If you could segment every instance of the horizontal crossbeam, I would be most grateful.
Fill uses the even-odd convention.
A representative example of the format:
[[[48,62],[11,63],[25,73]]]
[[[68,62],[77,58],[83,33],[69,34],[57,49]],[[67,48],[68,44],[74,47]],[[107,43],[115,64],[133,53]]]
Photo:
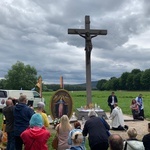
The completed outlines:
[[[92,35],[107,35],[107,30],[102,30],[90,29],[89,31],[84,29],[68,29],[68,34],[80,34],[78,33],[82,34],[86,34],[84,33],[89,32],[91,36]]]

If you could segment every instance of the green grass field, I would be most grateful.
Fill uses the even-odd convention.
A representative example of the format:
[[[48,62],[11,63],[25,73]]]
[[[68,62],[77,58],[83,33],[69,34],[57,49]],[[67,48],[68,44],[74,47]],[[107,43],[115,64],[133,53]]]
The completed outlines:
[[[118,99],[118,103],[120,107],[121,107],[124,114],[128,114],[131,115],[130,104],[131,104],[131,100],[136,97],[141,93],[143,94],[144,103],[145,117],[149,119],[150,119],[150,113],[149,109],[150,105],[150,94],[149,92],[141,91],[132,92],[124,91],[116,91],[115,93]],[[97,105],[100,105],[101,109],[102,109],[107,112],[111,111],[110,110],[107,104],[107,101],[108,97],[111,93],[111,91],[92,91],[92,102],[93,104],[97,103]],[[71,91],[73,92],[69,92],[73,100],[73,110],[74,112],[77,110],[75,109],[86,105],[86,91]],[[56,92],[43,92],[43,97],[45,98],[46,104],[46,110],[49,115],[51,113],[50,108],[50,104],[52,95]]]
[[[132,92],[124,91],[116,91],[115,93],[118,99],[118,103],[120,107],[121,107],[124,114],[128,114],[131,115],[130,104],[131,104],[131,100],[136,97],[141,93],[143,96],[144,102],[144,106],[145,116],[149,121],[150,119],[150,113],[149,109],[150,105],[150,94],[149,92],[141,91]],[[100,106],[100,108],[104,110],[105,112],[109,112],[110,110],[110,109],[107,104],[107,101],[108,97],[111,93],[111,91],[92,91],[92,103],[95,104],[95,103]],[[71,95],[73,102],[73,112],[76,112],[76,108],[87,105],[86,104],[86,91],[72,91],[68,93]],[[46,106],[46,110],[47,114],[51,114],[50,107],[51,99],[53,95],[56,92],[43,92],[43,97],[45,98]],[[49,149],[52,150],[51,143],[54,136],[54,133],[53,133],[48,142]],[[88,144],[88,140],[86,143],[87,150],[89,149]],[[1,119],[2,118],[2,114],[0,114]],[[0,123],[1,125],[2,123],[2,119]]]

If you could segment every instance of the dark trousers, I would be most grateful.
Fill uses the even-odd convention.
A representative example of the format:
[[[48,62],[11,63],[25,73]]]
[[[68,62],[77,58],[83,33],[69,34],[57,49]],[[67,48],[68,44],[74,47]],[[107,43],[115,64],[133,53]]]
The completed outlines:
[[[93,146],[95,147],[91,147],[91,150],[107,150],[109,146],[108,142],[102,142],[104,143],[99,143],[95,145]]]
[[[110,105],[110,109],[111,109],[110,113],[111,115],[113,108],[114,110],[114,105]]]
[[[15,136],[15,146],[16,150],[22,150],[23,146],[23,142],[20,136]]]
[[[15,138],[13,130],[12,132],[7,132],[7,140],[8,138],[7,145],[7,150],[15,150]]]
[[[144,109],[140,110],[139,116],[142,116],[144,119]]]

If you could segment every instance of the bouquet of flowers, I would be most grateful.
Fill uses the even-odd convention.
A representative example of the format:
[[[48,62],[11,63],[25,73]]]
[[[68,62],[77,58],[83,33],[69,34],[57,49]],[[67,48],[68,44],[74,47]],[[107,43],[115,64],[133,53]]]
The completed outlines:
[[[55,118],[53,122],[54,128],[60,123],[60,119],[59,118]]]

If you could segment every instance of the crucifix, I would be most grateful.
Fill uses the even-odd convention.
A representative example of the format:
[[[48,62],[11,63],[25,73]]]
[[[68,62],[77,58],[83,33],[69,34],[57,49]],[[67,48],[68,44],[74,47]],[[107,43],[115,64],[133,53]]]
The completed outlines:
[[[77,34],[83,38],[85,39],[85,45],[86,67],[86,85],[87,101],[87,106],[92,103],[91,88],[91,52],[93,47],[92,44],[92,38],[96,37],[98,35],[105,35],[107,34],[107,30],[90,29],[90,18],[89,16],[85,16],[85,29],[68,29],[68,34]]]

